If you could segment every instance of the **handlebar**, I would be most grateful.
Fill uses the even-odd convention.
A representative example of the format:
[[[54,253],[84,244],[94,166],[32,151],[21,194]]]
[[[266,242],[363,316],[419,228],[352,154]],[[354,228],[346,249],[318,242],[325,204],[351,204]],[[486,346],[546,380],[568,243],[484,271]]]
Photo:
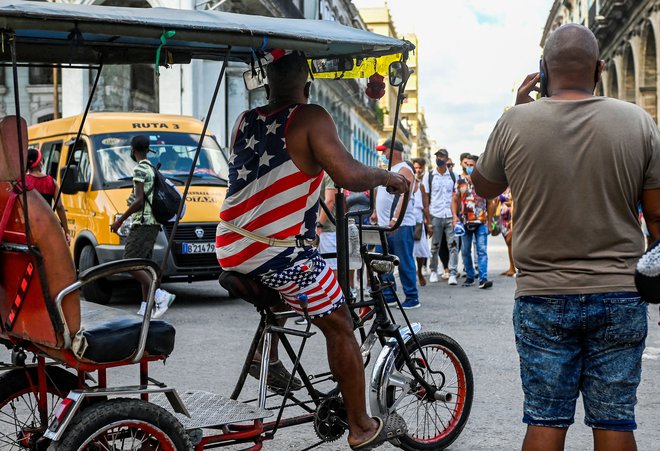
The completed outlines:
[[[408,202],[410,197],[410,189],[407,189],[402,196],[402,205],[401,210],[397,219],[393,226],[389,227],[380,226],[376,224],[370,224],[362,225],[362,230],[370,230],[388,232],[392,232],[399,228],[405,216],[406,211],[408,206]],[[371,201],[373,211],[373,195]]]

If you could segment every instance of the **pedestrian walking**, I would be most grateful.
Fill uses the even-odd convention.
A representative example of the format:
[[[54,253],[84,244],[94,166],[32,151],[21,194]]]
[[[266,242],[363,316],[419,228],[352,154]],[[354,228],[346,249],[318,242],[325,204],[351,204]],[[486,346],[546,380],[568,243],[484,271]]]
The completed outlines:
[[[431,271],[430,282],[438,282],[438,259],[442,238],[446,239],[449,252],[449,272],[448,285],[457,285],[458,247],[457,239],[454,235],[454,229],[456,213],[452,200],[456,179],[455,175],[446,166],[449,157],[447,149],[438,149],[435,153],[435,161],[436,167],[424,175],[422,186],[425,193],[428,197],[428,205],[427,214],[431,219],[433,233],[432,239],[430,269]]]
[[[513,319],[524,395],[523,421],[528,426],[522,450],[563,450],[569,425],[573,424],[577,397],[582,394],[586,424],[593,429],[594,450],[636,451],[634,434],[636,393],[640,381],[642,357],[647,331],[647,305],[638,295],[634,281],[635,267],[646,246],[637,215],[637,204],[640,200],[652,240],[660,238],[660,134],[655,120],[641,108],[629,102],[593,95],[605,63],[599,59],[598,40],[588,28],[575,24],[562,25],[547,38],[541,63],[541,72],[528,75],[518,91],[516,106],[504,113],[490,135],[486,149],[472,177],[479,195],[493,199],[509,186],[515,200],[515,233],[513,237],[513,258],[518,271]],[[535,101],[529,93],[540,89],[544,97]]]
[[[461,177],[457,181],[457,189],[454,195],[454,208],[457,213],[453,220],[453,227],[460,221],[465,229],[465,234],[461,237],[462,243],[462,256],[467,278],[462,285],[464,287],[475,286],[475,276],[479,277],[478,288],[485,289],[492,287],[493,283],[487,278],[488,264],[487,241],[489,233],[488,225],[492,221],[494,206],[494,202],[479,196],[475,191],[471,178],[475,163],[473,157],[465,158],[466,168],[466,175]],[[473,240],[476,244],[478,275],[475,271],[472,255],[472,246]]]
[[[389,251],[399,258],[399,276],[405,296],[405,300],[402,304],[404,309],[412,309],[420,307],[417,287],[415,261],[413,256],[414,240],[415,214],[413,206],[414,197],[410,195],[400,227],[395,231],[387,235]],[[379,186],[376,192],[376,210],[372,216],[372,221],[377,222],[380,226],[393,227],[402,212],[403,203],[403,197],[397,197],[387,192],[384,186]],[[403,175],[408,181],[411,187],[414,181],[414,177],[411,165],[403,160],[403,146],[399,141],[395,141],[391,150],[391,141],[387,140],[383,145],[375,147],[388,159],[392,161],[391,171]],[[390,290],[385,290],[384,295],[386,301],[390,303],[395,302],[394,295]],[[383,279],[394,284],[392,288],[396,292],[396,286],[393,274],[385,274]]]
[[[151,259],[155,242],[161,226],[153,215],[151,206],[153,197],[155,174],[155,169],[147,157],[150,150],[149,145],[149,137],[145,135],[135,135],[131,141],[130,157],[137,163],[133,171],[133,189],[127,201],[128,209],[111,225],[111,230],[116,233],[127,218],[132,217],[131,228],[124,246],[124,258],[140,258]],[[158,318],[162,317],[174,300],[175,295],[157,287],[155,295],[155,309],[152,316]],[[151,281],[149,274],[144,271],[133,271],[132,276],[141,284],[142,302],[137,314],[142,316],[145,314]]]
[[[428,200],[423,193],[422,182],[425,171],[426,161],[422,158],[416,158],[412,160],[415,173],[415,181],[413,190],[414,200],[415,222],[413,254],[417,263],[417,275],[420,286],[426,286],[426,281],[423,270],[426,266],[428,260],[431,256],[428,240],[428,231],[430,232],[432,228],[430,219],[428,213]]]

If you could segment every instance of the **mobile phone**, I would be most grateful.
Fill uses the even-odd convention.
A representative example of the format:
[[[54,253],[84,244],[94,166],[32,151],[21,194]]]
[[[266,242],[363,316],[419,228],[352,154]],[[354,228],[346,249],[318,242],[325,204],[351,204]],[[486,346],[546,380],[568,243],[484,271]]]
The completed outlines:
[[[541,97],[548,97],[548,78],[547,74],[544,69],[542,59],[539,64],[540,70],[540,93]]]

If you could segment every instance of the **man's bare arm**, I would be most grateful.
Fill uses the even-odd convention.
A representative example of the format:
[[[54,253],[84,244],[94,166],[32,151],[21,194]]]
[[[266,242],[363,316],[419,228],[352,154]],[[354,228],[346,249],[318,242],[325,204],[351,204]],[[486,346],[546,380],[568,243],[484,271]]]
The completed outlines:
[[[305,120],[308,125],[307,141],[313,156],[316,161],[330,176],[338,186],[354,191],[363,191],[381,185],[385,185],[391,177],[386,170],[366,166],[354,159],[340,140],[334,122],[328,113],[321,107],[314,105],[305,105],[304,110]]]
[[[491,199],[496,197],[505,191],[508,185],[507,184],[495,183],[488,180],[481,175],[475,167],[472,174],[471,179],[473,184],[478,195],[486,199]]]
[[[642,191],[642,208],[647,227],[653,242],[660,238],[660,189],[651,189]]]

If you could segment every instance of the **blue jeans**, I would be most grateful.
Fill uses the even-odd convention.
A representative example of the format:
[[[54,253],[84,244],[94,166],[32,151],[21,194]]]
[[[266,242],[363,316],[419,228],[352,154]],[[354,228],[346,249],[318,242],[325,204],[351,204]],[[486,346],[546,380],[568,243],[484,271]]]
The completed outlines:
[[[578,395],[582,393],[586,425],[593,428],[623,431],[636,430],[634,407],[636,403],[636,392],[641,376],[641,360],[647,332],[647,304],[642,301],[637,293],[606,293],[585,295],[523,296],[516,299],[513,318],[517,349],[519,354],[522,385],[525,397],[523,422],[533,426],[567,427],[574,422],[575,405]]]
[[[415,261],[413,256],[414,238],[414,226],[402,226],[394,232],[387,235],[388,248],[390,253],[396,255],[399,259],[400,263],[399,268],[399,275],[405,296],[405,301],[414,301],[418,300],[418,292],[416,282],[416,270]],[[383,294],[386,302],[394,302],[394,294],[389,290],[385,290]],[[396,291],[396,284],[393,274],[384,274],[383,280],[389,282],[394,282],[393,290]],[[376,246],[376,252],[382,252],[382,246]]]
[[[462,256],[467,278],[474,279],[475,275],[474,266],[472,256],[472,241],[476,238],[477,263],[480,281],[487,279],[488,258],[487,251],[487,246],[488,230],[486,225],[481,224],[476,231],[468,231],[466,227],[466,233],[461,237],[462,243],[461,248]]]

